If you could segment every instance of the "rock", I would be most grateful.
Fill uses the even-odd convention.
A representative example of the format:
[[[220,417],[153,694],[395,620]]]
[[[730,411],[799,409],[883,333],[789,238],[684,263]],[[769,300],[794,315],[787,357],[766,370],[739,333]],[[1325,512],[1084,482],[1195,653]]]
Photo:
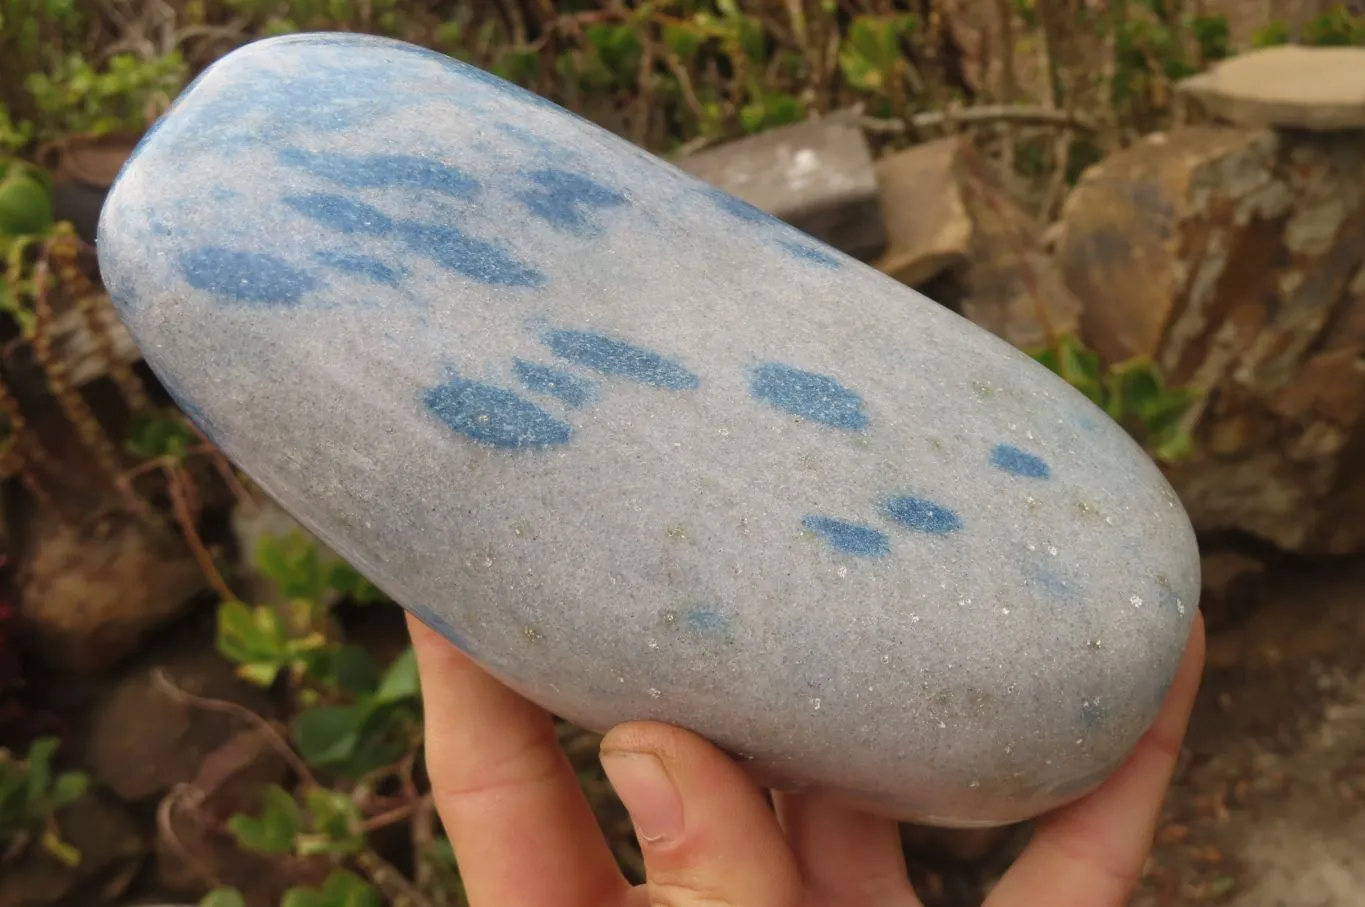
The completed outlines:
[[[1167,471],[1199,531],[1243,531],[1292,552],[1339,555],[1365,549],[1365,524],[1357,518],[1365,501],[1365,478],[1358,454],[1365,439],[1365,275],[1365,147],[1353,134],[1325,135],[1193,126],[1147,140],[1111,157],[1086,174],[1068,200],[1056,252],[1069,285],[1085,302],[1083,333],[1109,362],[1139,356],[1156,360],[1171,381],[1208,391],[1190,419],[1197,447],[1196,457]]]
[[[116,683],[94,708],[85,759],[95,777],[126,802],[137,803],[158,799],[174,786],[192,781],[208,758],[248,726],[240,716],[200,708],[174,700],[156,680],[153,672],[163,669],[175,685],[191,695],[234,702],[264,717],[273,713],[271,701],[263,691],[235,678],[233,666],[208,644],[184,648],[181,641],[177,651],[159,651],[143,665]],[[270,780],[280,781],[284,767],[277,759],[272,763],[275,774]]]
[[[85,524],[66,522],[45,511],[34,525],[18,575],[21,616],[45,661],[68,670],[88,672],[102,671],[132,653],[145,634],[179,614],[195,595],[208,588],[203,574],[181,538],[170,530],[160,531],[130,516],[113,514]]]
[[[859,258],[870,259],[882,253],[886,240],[871,150],[856,118],[849,113],[839,113],[763,132],[681,158],[676,163],[680,168],[831,245]]]
[[[125,892],[140,868],[147,851],[147,843],[138,825],[121,804],[98,790],[92,790],[57,814],[57,820],[62,839],[80,853],[80,863],[71,869],[38,846],[31,843],[24,852],[0,864],[0,907],[94,907],[115,902]]]
[[[248,904],[278,905],[290,886],[321,884],[331,866],[325,857],[302,858],[259,854],[240,848],[226,824],[234,814],[260,814],[262,793],[269,784],[283,784],[286,771],[282,757],[259,732],[250,729],[241,731],[206,756],[188,787],[173,791],[163,805],[166,822],[159,825],[155,853],[155,887],[161,893],[198,899],[212,886],[229,886],[240,890]]]
[[[957,164],[960,146],[956,137],[928,142],[881,158],[876,165],[876,175],[882,196],[881,206],[886,226],[887,249],[874,263],[875,267],[909,286],[921,287],[945,271],[964,269],[967,265],[973,226],[958,184]]]
[[[1201,557],[1201,573],[1202,579],[1201,608],[1210,626],[1216,626],[1241,604],[1250,604],[1241,600],[1253,598],[1266,572],[1266,566],[1263,561],[1248,554],[1231,548],[1221,548],[1203,553]]]
[[[261,40],[216,62],[154,130],[109,194],[98,243],[105,281],[152,368],[211,439],[313,533],[505,682],[574,724],[598,733],[630,717],[691,727],[786,787],[825,790],[867,810],[939,824],[1006,823],[1089,792],[1122,760],[1154,716],[1181,656],[1199,593],[1197,546],[1178,500],[1142,449],[1076,390],[1005,342],[866,266],[524,91],[451,59],[383,38],[327,35]]]
[[[876,267],[910,286],[917,287],[1018,348],[1029,349],[1046,344],[1048,333],[1063,334],[1077,330],[1082,305],[1064,282],[1060,270],[1045,250],[1035,224],[966,156],[971,153],[957,138],[944,138],[886,156],[876,164],[888,234],[888,251],[875,262]]]
[[[1178,82],[1178,89],[1198,101],[1210,114],[1233,124],[1250,127],[1271,127],[1325,131],[1365,129],[1365,47],[1311,47],[1288,44],[1257,49],[1219,62],[1206,71]]]

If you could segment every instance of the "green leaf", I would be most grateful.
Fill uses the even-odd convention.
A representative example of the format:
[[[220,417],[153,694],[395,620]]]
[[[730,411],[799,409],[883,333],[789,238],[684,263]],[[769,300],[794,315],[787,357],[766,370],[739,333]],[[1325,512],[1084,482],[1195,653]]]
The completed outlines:
[[[1253,31],[1251,42],[1253,48],[1260,48],[1288,44],[1291,37],[1289,27],[1285,22],[1278,20],[1273,20],[1264,26]]]
[[[344,561],[338,561],[332,565],[327,578],[327,585],[341,596],[350,600],[357,604],[370,604],[387,600],[387,596],[356,569]]]
[[[259,853],[284,855],[293,852],[295,840],[301,830],[302,818],[301,811],[293,796],[277,785],[271,785],[262,791],[262,810],[259,816],[235,815],[228,820],[228,828],[242,848]]]
[[[364,849],[365,843],[361,827],[361,816],[359,808],[351,797],[339,791],[322,788],[313,788],[306,793],[305,798],[312,820],[312,833],[299,840],[299,855],[306,856],[326,853],[344,855],[357,853]]]
[[[606,72],[619,84],[630,84],[635,81],[643,51],[640,40],[631,28],[625,25],[604,23],[592,23],[584,27],[584,36]]]
[[[309,764],[322,767],[331,767],[344,762],[353,754],[359,741],[359,732],[367,714],[367,709],[360,705],[341,705],[317,708],[300,713],[295,719],[292,730],[292,739],[300,754]]]
[[[275,582],[284,598],[318,600],[326,590],[318,548],[314,541],[301,532],[295,531],[287,534],[278,536],[264,535],[258,539],[254,560],[256,568],[267,578]]]
[[[389,666],[384,675],[374,696],[375,701],[382,703],[391,703],[420,696],[420,678],[414,649],[409,645]]]
[[[247,907],[244,897],[236,888],[218,888],[209,892],[199,903],[199,907]]]
[[[358,779],[371,772],[394,764],[420,741],[419,707],[410,701],[377,706],[361,725],[355,748],[346,760],[335,765],[335,770],[351,779]]]
[[[0,178],[0,236],[12,237],[44,234],[55,224],[51,197],[40,181],[26,168],[11,165]]]
[[[175,460],[183,459],[186,453],[199,440],[181,416],[162,413],[136,414],[131,421],[125,444],[130,453],[142,460],[169,458]]]
[[[684,62],[689,62],[698,52],[706,39],[705,35],[695,30],[681,26],[666,24],[663,29],[663,39],[666,47]]]
[[[336,907],[382,907],[382,902],[378,891],[358,876],[346,870],[335,870],[330,874],[323,887],[324,894],[328,897],[330,904]]]
[[[250,607],[240,602],[233,601],[220,603],[217,614],[216,646],[222,655],[239,666],[237,674],[252,682],[266,687],[273,683],[280,670],[290,662],[292,651],[284,627],[279,615],[272,608],[265,606]]]
[[[380,682],[379,672],[368,652],[360,646],[349,644],[337,648],[320,650],[313,662],[313,673],[321,679],[325,679],[347,692],[361,696],[365,696],[374,693]]]
[[[287,890],[281,902],[281,907],[383,907],[379,892],[358,876],[344,869],[334,869],[319,889],[297,887]]]
[[[25,759],[27,776],[26,797],[31,802],[36,801],[45,796],[51,781],[51,759],[61,742],[56,737],[43,737],[35,740],[30,746]]]
[[[88,789],[90,780],[88,775],[80,772],[66,772],[59,775],[53,785],[51,793],[51,801],[54,809],[60,809],[74,802],[82,797]]]
[[[747,132],[752,133],[800,121],[805,116],[805,108],[801,101],[793,95],[778,93],[769,93],[758,98],[745,105],[740,112],[741,125]]]
[[[517,84],[525,86],[531,83],[539,71],[540,61],[540,54],[532,48],[514,48],[506,50],[500,58],[489,67],[490,71],[500,77]]]

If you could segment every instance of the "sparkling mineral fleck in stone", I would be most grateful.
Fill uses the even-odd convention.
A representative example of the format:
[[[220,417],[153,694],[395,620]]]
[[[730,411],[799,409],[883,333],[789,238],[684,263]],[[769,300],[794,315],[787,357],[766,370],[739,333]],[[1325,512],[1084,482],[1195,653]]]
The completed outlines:
[[[151,366],[194,421],[307,527],[508,685],[570,720],[600,731],[626,719],[660,719],[698,730],[776,784],[832,789],[862,808],[924,823],[999,824],[1035,815],[1089,791],[1117,766],[1152,719],[1179,660],[1199,593],[1199,562],[1189,521],[1157,469],[1133,441],[1075,390],[1000,340],[879,273],[549,103],[457,61],[394,41],[350,35],[303,35],[256,41],[211,66],[156,125],[118,179],[104,211],[97,248],[108,288]]]

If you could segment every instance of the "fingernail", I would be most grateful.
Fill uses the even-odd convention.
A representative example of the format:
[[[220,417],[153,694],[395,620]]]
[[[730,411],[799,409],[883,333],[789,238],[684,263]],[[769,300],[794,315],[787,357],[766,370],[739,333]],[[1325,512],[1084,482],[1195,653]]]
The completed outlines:
[[[630,815],[638,836],[646,842],[657,843],[680,835],[683,828],[683,807],[678,791],[658,758],[649,754],[622,752],[602,753],[601,762],[610,782]]]

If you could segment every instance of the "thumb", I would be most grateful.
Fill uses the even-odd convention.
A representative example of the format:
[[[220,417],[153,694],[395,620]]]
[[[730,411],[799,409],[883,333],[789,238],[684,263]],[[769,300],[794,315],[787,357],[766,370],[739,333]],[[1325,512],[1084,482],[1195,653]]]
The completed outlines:
[[[678,727],[652,722],[632,722],[613,729],[602,741],[601,758],[604,770],[633,821],[645,861],[650,907],[792,907],[802,899],[799,869],[764,794],[732,759],[703,739]]]

